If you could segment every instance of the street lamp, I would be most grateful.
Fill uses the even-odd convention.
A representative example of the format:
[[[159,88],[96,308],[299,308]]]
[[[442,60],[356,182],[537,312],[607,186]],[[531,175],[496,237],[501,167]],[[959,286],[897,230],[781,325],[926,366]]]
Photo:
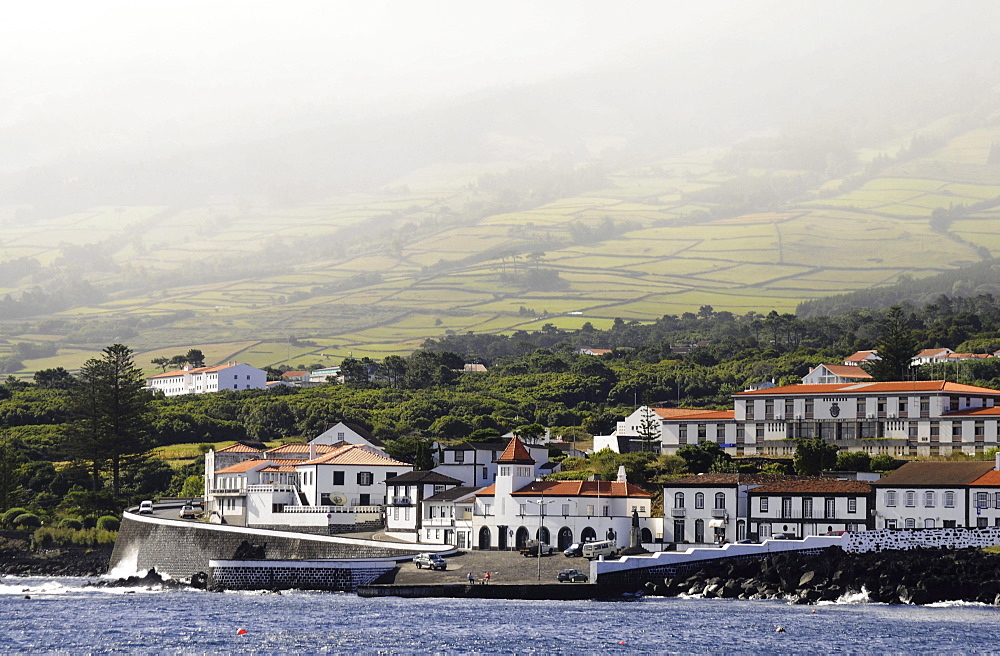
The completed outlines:
[[[538,504],[539,508],[539,526],[536,541],[537,556],[536,560],[537,564],[537,580],[541,581],[540,568],[542,549],[541,532],[543,524],[544,510],[545,505],[556,501],[555,499],[545,500],[534,500],[528,499],[527,502]],[[544,497],[544,489],[542,492]]]

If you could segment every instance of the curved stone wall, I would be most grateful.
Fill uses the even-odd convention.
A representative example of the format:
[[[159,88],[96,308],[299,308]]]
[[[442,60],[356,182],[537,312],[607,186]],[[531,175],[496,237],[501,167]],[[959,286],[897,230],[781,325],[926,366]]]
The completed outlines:
[[[405,560],[419,551],[453,552],[450,546],[398,544],[377,541],[228,526],[158,518],[125,512],[108,570],[114,575],[123,576],[151,568],[175,578],[186,578],[198,572],[209,572],[209,560],[232,559],[237,549],[244,541],[264,549],[265,558],[279,560],[389,558]]]

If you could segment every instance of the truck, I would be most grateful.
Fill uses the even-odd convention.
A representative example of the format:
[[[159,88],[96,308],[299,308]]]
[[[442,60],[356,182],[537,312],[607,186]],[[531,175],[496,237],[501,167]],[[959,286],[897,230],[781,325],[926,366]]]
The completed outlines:
[[[529,557],[541,555],[549,555],[555,552],[555,548],[554,547],[544,542],[540,543],[538,541],[532,540],[525,543],[525,545],[518,551],[525,557]]]

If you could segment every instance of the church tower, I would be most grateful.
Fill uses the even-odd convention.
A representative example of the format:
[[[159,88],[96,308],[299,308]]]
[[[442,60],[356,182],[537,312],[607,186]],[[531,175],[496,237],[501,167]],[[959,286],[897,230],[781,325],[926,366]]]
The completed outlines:
[[[534,469],[535,462],[524,445],[516,435],[511,440],[502,454],[496,460],[498,467],[495,485],[496,501],[501,508],[501,512],[510,512],[511,504],[510,495],[531,483],[535,480]]]

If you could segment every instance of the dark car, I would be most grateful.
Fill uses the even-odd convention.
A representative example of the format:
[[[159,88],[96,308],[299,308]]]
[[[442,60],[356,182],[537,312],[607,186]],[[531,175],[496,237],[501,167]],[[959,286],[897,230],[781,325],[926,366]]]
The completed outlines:
[[[567,547],[563,552],[566,557],[582,557],[582,551],[583,543],[574,543]]]
[[[589,581],[588,575],[575,569],[564,569],[559,572],[556,579],[560,582],[578,582],[585,583]]]

